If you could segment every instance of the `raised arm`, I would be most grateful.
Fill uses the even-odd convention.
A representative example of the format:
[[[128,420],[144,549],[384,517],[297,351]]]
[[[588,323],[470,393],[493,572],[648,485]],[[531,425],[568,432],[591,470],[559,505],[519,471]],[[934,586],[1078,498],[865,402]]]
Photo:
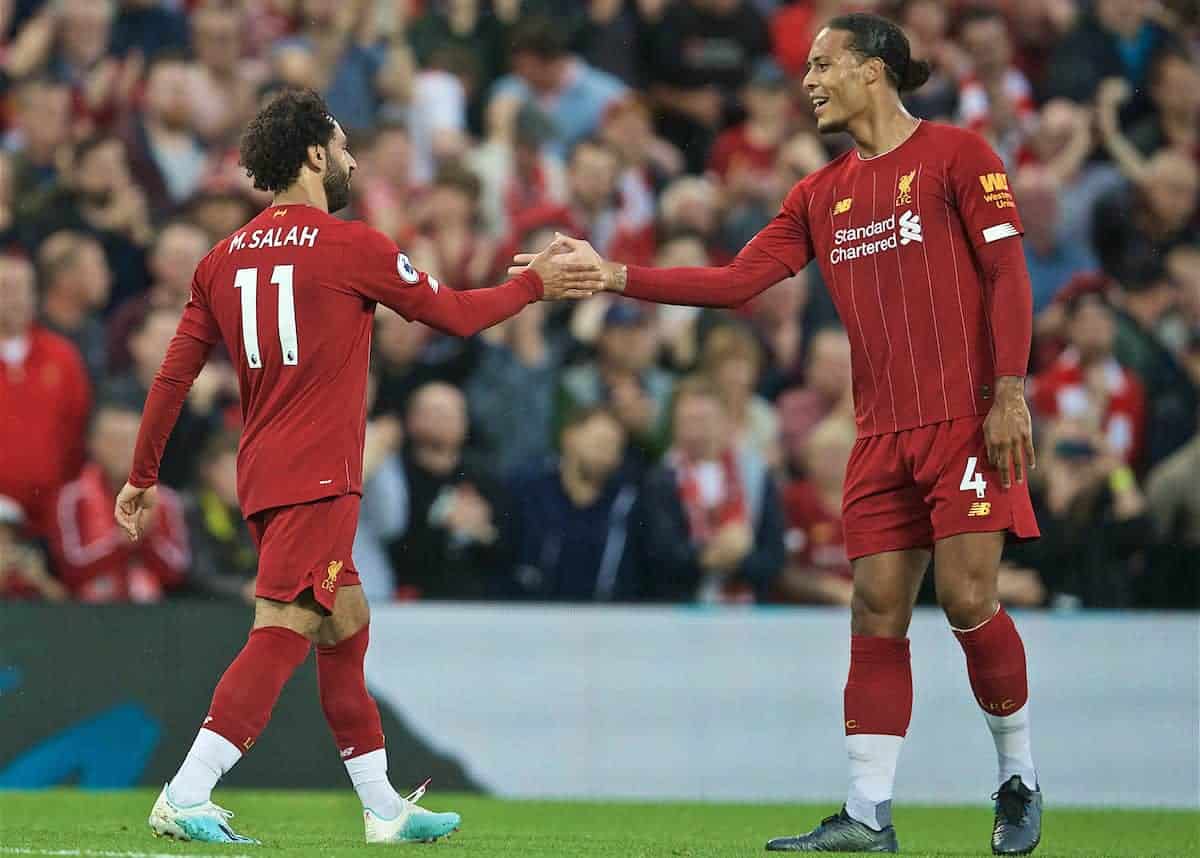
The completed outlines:
[[[659,269],[601,261],[599,256],[587,242],[569,238],[559,240],[572,251],[571,258],[593,259],[601,263],[605,289],[652,302],[677,305],[730,308],[739,306],[774,285],[801,271],[813,257],[813,249],[808,235],[806,199],[803,184],[795,187],[775,218],[749,242],[729,265],[717,267],[680,267]],[[532,263],[533,256],[527,253],[514,256],[515,267],[509,269],[510,274],[521,270],[519,266]]]

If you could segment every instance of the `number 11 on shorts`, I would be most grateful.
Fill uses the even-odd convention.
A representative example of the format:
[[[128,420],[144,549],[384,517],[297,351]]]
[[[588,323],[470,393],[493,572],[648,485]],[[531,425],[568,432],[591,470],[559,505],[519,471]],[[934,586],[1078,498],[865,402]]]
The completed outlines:
[[[975,490],[977,498],[985,498],[986,482],[982,474],[976,471],[978,457],[968,457],[963,476],[960,483],[960,491],[966,491]]]

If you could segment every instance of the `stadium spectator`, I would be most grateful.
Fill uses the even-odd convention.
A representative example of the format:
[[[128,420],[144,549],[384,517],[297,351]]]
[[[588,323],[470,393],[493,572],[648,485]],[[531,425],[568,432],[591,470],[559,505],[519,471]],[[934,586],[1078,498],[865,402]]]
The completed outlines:
[[[129,298],[116,309],[108,324],[108,357],[110,368],[115,372],[125,371],[130,363],[131,332],[141,325],[147,315],[155,310],[167,311],[179,317],[190,296],[192,277],[196,266],[212,246],[209,236],[198,227],[186,221],[175,221],[164,226],[156,237],[147,259],[152,281],[148,290]]]
[[[1159,52],[1151,66],[1148,88],[1155,111],[1139,120],[1129,131],[1128,139],[1144,157],[1149,157],[1164,147],[1173,147],[1200,163],[1200,70],[1191,56],[1177,48]]]
[[[1094,0],[1089,13],[1081,15],[1074,26],[1058,43],[1051,57],[1046,73],[1045,90],[1049,97],[1061,96],[1078,103],[1091,102],[1102,80],[1116,73],[1127,81],[1139,95],[1135,109],[1139,112],[1146,108],[1146,100],[1141,96],[1152,56],[1167,36],[1163,28],[1150,19],[1151,3],[1146,0]]]
[[[236,137],[256,107],[258,87],[263,83],[267,72],[266,63],[242,56],[243,32],[248,19],[244,4],[205,3],[192,12],[189,21],[192,47],[196,62],[193,72],[190,92],[192,107],[193,128],[204,142],[215,144]]]
[[[415,20],[408,29],[407,36],[419,64],[423,67],[430,67],[449,52],[464,53],[474,58],[479,79],[478,91],[483,92],[499,77],[505,68],[507,55],[504,26],[494,15],[488,15],[481,0],[453,0],[442,4],[426,4],[426,12]],[[472,112],[480,116],[482,105],[473,105]]]
[[[845,470],[858,433],[853,419],[843,414],[835,414],[819,422],[809,435],[805,451],[805,477],[789,482],[783,490],[782,498],[787,524],[785,539],[789,560],[776,586],[776,595],[786,601],[849,606],[853,588],[853,576],[842,533],[841,508]]]
[[[192,558],[188,570],[188,585],[191,590],[212,597],[238,600],[253,605],[255,577],[257,572],[257,551],[249,529],[241,514],[237,493],[237,467],[238,437],[228,433],[217,433],[211,437],[198,458],[199,487],[184,498],[184,512]]]
[[[958,114],[959,98],[959,81],[967,76],[970,70],[970,59],[965,52],[950,36],[949,30],[951,23],[950,9],[939,0],[911,0],[902,5],[900,22],[910,40],[912,57],[931,63],[930,79],[916,91],[903,95],[903,101],[910,113],[921,118],[949,122]]]
[[[1097,269],[1098,263],[1087,247],[1063,238],[1059,207],[1060,183],[1049,171],[1034,166],[1018,171],[1012,181],[1013,191],[1020,205],[1025,232],[1023,249],[1032,287],[1034,314],[1039,313],[1051,304],[1061,289],[1065,287],[1076,274]]]
[[[106,307],[111,291],[112,277],[101,245],[89,235],[68,231],[61,231],[48,237],[39,248],[38,263],[41,285],[41,301],[40,316],[43,324],[52,331],[72,341],[83,358],[93,384],[101,380],[107,368],[107,340],[104,328],[96,315]]]
[[[513,73],[498,80],[492,90],[491,98],[514,94],[541,107],[555,121],[556,133],[549,145],[561,156],[570,151],[577,142],[596,133],[606,107],[624,95],[626,88],[620,80],[587,64],[584,60],[569,53],[563,29],[550,18],[531,17],[521,19],[513,28],[509,41],[509,59]]]
[[[1200,582],[1195,571],[1200,568],[1200,482],[1196,479],[1200,471],[1200,436],[1194,436],[1189,442],[1161,463],[1149,474],[1146,484],[1147,509],[1154,525],[1156,540],[1161,548],[1151,554],[1147,572],[1147,591],[1142,602],[1161,608],[1195,608],[1200,606]]]
[[[1098,202],[1094,217],[1092,243],[1105,272],[1120,280],[1130,275],[1129,266],[1152,256],[1164,256],[1172,247],[1200,240],[1195,218],[1200,207],[1200,169],[1191,158],[1171,150],[1163,150],[1141,165],[1133,167],[1132,185],[1109,193]]]
[[[69,156],[71,125],[71,94],[68,86],[49,77],[34,77],[20,83],[15,92],[13,125],[6,141],[6,148],[16,153],[13,169],[13,198],[22,201],[48,191],[62,175]]]
[[[653,204],[636,187],[630,188],[631,193],[623,193],[619,183],[624,175],[617,152],[594,137],[578,142],[571,151],[567,171],[568,215],[576,233],[586,237],[595,246],[602,246],[615,255],[625,257],[639,254],[649,241],[652,245]]]
[[[358,525],[352,549],[355,567],[367,597],[372,601],[389,601],[394,597],[395,583],[387,545],[401,537],[408,525],[409,513],[408,487],[405,478],[403,461],[400,454],[403,438],[402,423],[397,415],[380,415],[367,422],[363,464],[363,494]],[[376,374],[372,372],[368,379],[367,404],[368,413],[372,411],[378,387]]]
[[[762,347],[752,334],[743,328],[730,325],[721,325],[708,332],[702,351],[701,368],[721,396],[732,434],[731,439],[735,445],[753,452],[773,470],[781,464],[778,420],[771,404],[755,392],[763,368],[764,358]]]
[[[438,170],[462,158],[469,146],[466,130],[467,91],[462,77],[440,68],[422,69],[416,66],[411,49],[402,42],[389,46],[386,60],[377,77],[377,85],[381,102],[377,111],[380,118],[403,123],[409,131],[412,147],[410,169],[413,178],[420,183],[428,183]]]
[[[91,404],[91,389],[83,362],[72,343],[35,322],[34,269],[28,260],[11,254],[0,255],[0,400],[5,406],[0,411],[0,494],[11,498],[23,508],[31,532],[40,536],[48,534],[54,515],[55,498],[60,488],[77,475],[84,461],[85,429]]]
[[[657,341],[653,317],[644,305],[634,302],[617,301],[604,310],[603,326],[596,341],[596,354],[592,361],[567,369],[562,373],[556,406],[556,424],[561,428],[569,414],[578,409],[607,403],[617,416],[634,444],[647,461],[654,461],[663,448],[668,418],[668,405],[673,381],[671,375],[656,367]]]
[[[1006,20],[997,9],[986,7],[976,7],[965,12],[960,22],[962,44],[971,60],[971,72],[961,83],[959,108],[961,124],[987,137],[1006,162],[1011,160],[1033,123],[1036,110],[1031,85],[1023,73],[1013,66],[1013,47]]]
[[[1200,387],[1200,243],[1177,247],[1168,254],[1167,263],[1168,275],[1178,290],[1180,317],[1175,349],[1196,386]]]
[[[225,389],[233,392],[236,402],[236,384],[228,367],[214,363],[210,372],[201,375],[193,386],[164,451],[161,468],[162,481],[175,487],[192,485],[197,469],[195,452],[203,448],[220,418],[213,407]],[[179,311],[156,307],[148,312],[130,334],[129,345],[133,362],[125,372],[111,375],[101,390],[102,399],[117,401],[140,411],[179,322]]]
[[[1134,272],[1108,293],[1114,305],[1117,329],[1114,353],[1119,363],[1132,371],[1144,385],[1148,407],[1144,467],[1152,467],[1186,443],[1197,432],[1197,412],[1200,407],[1200,384],[1193,380],[1185,364],[1165,344],[1161,335],[1163,321],[1179,297],[1172,285],[1160,258],[1152,256],[1141,263]]]
[[[609,106],[604,115],[599,136],[618,156],[621,163],[620,194],[638,198],[640,206],[650,208],[653,217],[654,195],[659,188],[680,174],[684,168],[683,155],[677,148],[654,133],[653,118],[646,102],[642,97],[628,96]]]
[[[115,4],[106,0],[64,0],[57,11],[57,37],[53,55],[48,60],[48,68],[56,79],[66,82],[71,86],[76,116],[87,124],[108,124],[128,105],[132,88],[141,70],[140,62],[110,56],[110,43],[115,10]]]
[[[162,55],[147,70],[143,112],[123,131],[133,178],[144,191],[152,214],[158,218],[184,201],[198,189],[208,164],[208,155],[195,129],[192,86],[194,81],[193,68],[179,56]]]
[[[785,560],[783,513],[777,489],[764,461],[751,451],[730,444],[731,426],[720,395],[708,381],[693,377],[680,382],[675,393],[672,412],[672,443],[663,463],[647,474],[634,516],[640,553],[643,597],[652,599],[710,602],[740,602],[766,598],[783,568]]]
[[[113,54],[124,57],[132,53],[151,59],[161,53],[185,50],[188,46],[188,28],[184,13],[158,0],[119,0],[120,8],[113,28],[112,47]]]
[[[88,435],[89,460],[77,479],[67,484],[59,494],[52,546],[59,577],[75,599],[86,602],[155,602],[163,598],[166,592],[183,585],[191,560],[187,531],[181,501],[171,489],[159,484],[157,506],[150,518],[145,536],[137,543],[130,542],[113,517],[117,493],[129,473],[140,420],[140,407],[116,402],[102,402],[97,406]]]
[[[622,0],[587,0],[584,10],[574,36],[573,41],[580,56],[592,66],[614,76],[627,85],[634,86],[639,82],[640,71],[637,52],[630,47],[636,44],[639,33],[639,22],[637,14]]]
[[[498,585],[497,574],[506,567],[498,528],[504,516],[502,491],[486,472],[463,459],[468,426],[465,398],[457,388],[441,382],[431,382],[413,392],[405,423],[405,472],[410,501],[410,523],[405,533],[390,549],[400,598],[477,599],[494,593]]]
[[[481,186],[479,178],[467,168],[452,162],[440,168],[429,190],[423,235],[411,241],[408,251],[414,265],[456,289],[465,290],[489,285],[496,254],[496,244],[479,231]]]
[[[1012,565],[1036,569],[1050,594],[1050,604],[1057,607],[1129,607],[1136,593],[1133,559],[1154,536],[1135,473],[1110,450],[1101,431],[1081,420],[1068,418],[1048,424],[1039,446],[1038,468],[1030,476],[1030,491],[1042,536],[1036,541],[1009,546],[1004,555]]]
[[[298,0],[301,29],[290,38],[277,42],[274,49],[277,72],[288,81],[320,90],[340,124],[348,133],[369,129],[373,123],[379,95],[375,81],[386,60],[386,50],[375,29],[368,10],[375,11],[375,7],[360,3],[339,4],[336,0]],[[294,62],[296,71],[287,71]]]
[[[746,112],[746,120],[729,128],[718,135],[709,155],[708,170],[718,177],[727,195],[727,203],[735,207],[748,201],[759,202],[772,197],[775,164],[780,149],[792,124],[791,98],[787,79],[782,70],[771,60],[763,60],[756,65],[742,93],[742,99]]]
[[[415,179],[411,166],[412,158],[411,138],[405,125],[395,119],[380,122],[363,157],[366,166],[364,177],[355,179],[353,191],[356,195],[356,206],[363,219],[401,245],[406,246],[415,237],[424,207],[427,189]]]
[[[711,144],[733,112],[739,91],[746,82],[757,59],[768,54],[771,46],[767,23],[752,4],[743,0],[681,0],[668,5],[662,17],[649,28],[646,72],[658,116],[660,132],[685,153],[689,172],[700,172],[707,161]]]
[[[512,95],[491,99],[487,113],[487,138],[469,154],[465,161],[479,176],[483,185],[481,209],[485,229],[494,236],[523,237],[522,232],[541,224],[529,224],[530,217],[537,220],[546,212],[559,210],[566,200],[566,173],[561,161],[546,151],[544,144],[555,134],[551,121],[538,106]]]
[[[583,409],[567,418],[560,435],[560,457],[555,461],[541,463],[519,474],[511,483],[512,511],[504,529],[513,562],[510,585],[514,596],[545,601],[607,601],[629,599],[636,584],[629,518],[637,497],[637,485],[622,466],[625,456],[626,432],[612,412],[602,406]]]
[[[67,599],[67,593],[62,584],[49,574],[44,556],[40,550],[22,539],[22,529],[25,524],[25,517],[20,505],[10,498],[0,495],[0,600],[33,600],[38,599],[57,602]]]
[[[147,281],[144,249],[153,235],[144,193],[132,178],[123,142],[118,137],[103,135],[86,137],[75,146],[73,168],[69,177],[61,177],[47,192],[28,199],[18,199],[18,211],[25,242],[34,247],[47,236],[62,229],[89,232],[102,243],[114,280],[112,303],[117,304],[144,289]]]
[[[845,332],[839,328],[826,328],[817,332],[809,342],[805,373],[806,382],[803,386],[785,391],[778,400],[781,439],[785,461],[795,471],[802,473],[805,467],[809,439],[816,426],[832,414],[839,413],[852,417],[850,346]]]
[[[1066,326],[1068,347],[1051,366],[1034,378],[1030,385],[1030,403],[1042,417],[1049,419],[1069,418],[1083,422],[1095,422],[1104,436],[1107,449],[1126,464],[1136,466],[1140,463],[1146,428],[1146,400],[1142,384],[1130,370],[1120,364],[1113,354],[1116,334],[1113,313],[1102,293],[1086,292],[1072,296],[1066,303]]]
[[[562,343],[548,339],[544,330],[547,324],[544,306],[539,303],[530,305],[517,316],[494,327],[482,336],[480,361],[467,382],[465,390],[470,408],[472,445],[499,475],[506,476],[519,467],[546,460],[552,449],[551,430],[554,414],[555,381],[562,359]]]

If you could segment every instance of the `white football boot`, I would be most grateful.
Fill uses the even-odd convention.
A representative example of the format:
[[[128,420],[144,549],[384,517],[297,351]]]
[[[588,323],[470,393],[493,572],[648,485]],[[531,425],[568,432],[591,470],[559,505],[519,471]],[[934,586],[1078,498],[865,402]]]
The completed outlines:
[[[168,787],[164,786],[152,809],[148,822],[155,836],[164,836],[178,840],[219,843],[236,843],[246,845],[260,845],[260,841],[237,834],[228,826],[228,820],[234,817],[233,813],[218,806],[210,801],[190,807],[178,807],[171,802],[168,793]]]
[[[364,809],[364,816],[366,840],[367,844],[392,843],[430,843],[450,834],[457,829],[460,823],[460,814],[451,812],[435,813],[420,807],[417,803],[424,794],[429,783],[428,780],[407,797],[397,797],[401,805],[401,811],[392,819],[381,817],[369,809]]]

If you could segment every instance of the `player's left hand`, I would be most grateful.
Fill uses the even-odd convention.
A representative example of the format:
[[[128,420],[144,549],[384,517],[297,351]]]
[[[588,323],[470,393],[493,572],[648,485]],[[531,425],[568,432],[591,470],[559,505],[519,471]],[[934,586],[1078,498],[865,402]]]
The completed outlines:
[[[148,529],[157,503],[157,489],[155,485],[142,489],[126,483],[119,493],[115,506],[115,517],[118,524],[125,532],[131,541],[138,541]]]
[[[1010,488],[1014,471],[1018,484],[1025,481],[1026,469],[1032,470],[1037,468],[1032,438],[1031,417],[1024,397],[1023,378],[1005,377],[996,381],[996,398],[983,426],[984,436],[989,463],[999,471],[1003,488]]]
[[[560,234],[556,234],[555,240],[529,261],[528,267],[537,272],[542,279],[544,300],[576,299],[587,297],[603,289],[603,280],[597,256],[586,242],[580,242],[578,246]]]

